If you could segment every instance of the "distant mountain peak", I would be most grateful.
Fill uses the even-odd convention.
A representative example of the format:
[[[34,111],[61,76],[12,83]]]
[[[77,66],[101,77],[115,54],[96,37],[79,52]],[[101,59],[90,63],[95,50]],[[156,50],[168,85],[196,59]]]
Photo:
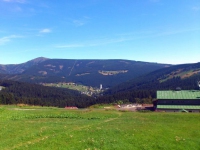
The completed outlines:
[[[49,58],[42,57],[38,57],[38,58],[33,59],[27,62],[40,63],[49,59]]]
[[[0,65],[0,73],[9,74],[19,74],[23,72],[29,68],[35,65],[37,65],[49,59],[44,57],[43,57],[40,57],[36,58],[32,60],[28,61],[24,63],[12,65]]]

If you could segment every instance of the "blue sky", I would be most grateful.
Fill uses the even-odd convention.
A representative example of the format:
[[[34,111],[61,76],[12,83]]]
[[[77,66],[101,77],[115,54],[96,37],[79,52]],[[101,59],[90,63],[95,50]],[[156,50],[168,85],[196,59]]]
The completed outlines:
[[[22,63],[34,58],[39,57],[71,59],[126,59],[131,60],[153,62],[175,64],[200,62],[200,0],[61,0],[57,1],[53,0],[0,0],[0,64],[13,64]]]

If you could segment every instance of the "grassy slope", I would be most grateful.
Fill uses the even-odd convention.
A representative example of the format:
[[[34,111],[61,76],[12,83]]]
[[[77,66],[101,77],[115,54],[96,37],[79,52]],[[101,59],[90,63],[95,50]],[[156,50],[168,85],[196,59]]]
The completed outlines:
[[[186,149],[195,150],[199,149],[200,141],[200,114],[172,113],[140,113],[111,111],[106,111],[102,109],[86,110],[68,110],[53,108],[43,108],[37,107],[25,108],[25,110],[16,110],[22,108],[18,108],[11,106],[0,106],[0,150],[25,149],[34,150],[38,149],[81,150],[91,150],[98,149],[109,150],[113,149],[118,150],[139,150],[160,149],[165,150],[174,149],[179,150]]]
[[[166,81],[175,77],[180,77],[182,79],[188,78],[192,76],[200,73],[200,69],[198,68],[196,69],[194,69],[183,71],[183,69],[180,69],[169,74],[167,74],[165,79],[160,80],[158,81],[162,82]]]
[[[88,87],[89,86],[79,85],[68,85],[63,83],[63,84],[58,83],[60,84],[54,83],[48,83],[50,84],[45,84],[45,86],[56,87],[68,88],[69,89],[80,91],[82,92],[87,91]]]

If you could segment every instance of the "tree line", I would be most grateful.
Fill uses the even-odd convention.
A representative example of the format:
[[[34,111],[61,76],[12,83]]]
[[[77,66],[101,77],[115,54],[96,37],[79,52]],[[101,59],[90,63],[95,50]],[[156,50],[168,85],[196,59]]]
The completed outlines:
[[[91,97],[84,95],[80,94],[80,92],[63,88],[50,87],[46,87],[41,85],[27,83],[7,80],[0,81],[0,86],[6,87],[0,91],[0,104],[20,104],[20,103],[33,105],[50,106],[62,107],[69,106],[75,106],[79,108],[84,108],[95,104],[108,103],[116,103],[116,104],[120,101],[124,103],[141,103],[139,104],[148,103],[152,103],[152,101],[156,99],[156,90],[176,90],[177,87],[179,87],[183,90],[198,90],[197,82],[200,78],[199,73],[189,78],[183,79],[179,77],[175,77],[166,81],[161,83],[157,80],[155,80],[146,76],[145,80],[138,81],[133,83],[133,85],[123,89],[118,89],[115,87],[113,91],[113,89],[104,93],[103,96],[95,97]]]
[[[94,104],[94,98],[83,95],[76,91],[62,88],[46,87],[41,85],[26,83],[19,82],[7,80],[8,81],[0,81],[0,86],[6,87],[0,91],[0,104],[20,104],[20,103],[32,105],[51,106],[61,107],[70,106],[76,106],[80,108],[88,107],[89,106],[93,104]]]

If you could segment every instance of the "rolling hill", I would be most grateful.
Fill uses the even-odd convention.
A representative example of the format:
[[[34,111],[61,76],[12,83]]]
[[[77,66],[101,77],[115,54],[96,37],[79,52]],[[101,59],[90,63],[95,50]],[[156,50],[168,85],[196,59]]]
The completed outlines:
[[[196,90],[200,89],[197,83],[200,79],[200,63],[197,63],[193,64],[185,64],[173,66],[167,68],[163,68],[141,76],[120,84],[109,89],[103,92],[102,96],[101,96],[96,99],[96,103],[116,103],[120,102],[125,103],[142,103],[140,104],[147,103],[151,103],[155,100],[156,96],[156,91],[159,90],[192,90]]]
[[[26,82],[37,83],[44,83],[67,82],[73,82],[79,84],[96,87],[100,87],[98,86],[103,83],[103,87],[111,87],[118,84],[122,83],[126,81],[140,76],[159,69],[171,66],[172,65],[153,63],[136,61],[124,60],[84,60],[62,59],[56,59],[38,58],[22,64],[16,65],[1,65],[0,70],[1,76],[0,74],[1,79],[6,79]]]
[[[105,92],[105,94],[113,94],[121,92],[125,92],[137,90],[163,90],[176,89],[176,87],[179,87],[183,89],[198,89],[197,83],[200,79],[200,63],[196,63],[194,64],[185,64],[173,66],[170,67],[157,70],[150,73],[131,80],[127,82],[125,82],[114,87]]]

